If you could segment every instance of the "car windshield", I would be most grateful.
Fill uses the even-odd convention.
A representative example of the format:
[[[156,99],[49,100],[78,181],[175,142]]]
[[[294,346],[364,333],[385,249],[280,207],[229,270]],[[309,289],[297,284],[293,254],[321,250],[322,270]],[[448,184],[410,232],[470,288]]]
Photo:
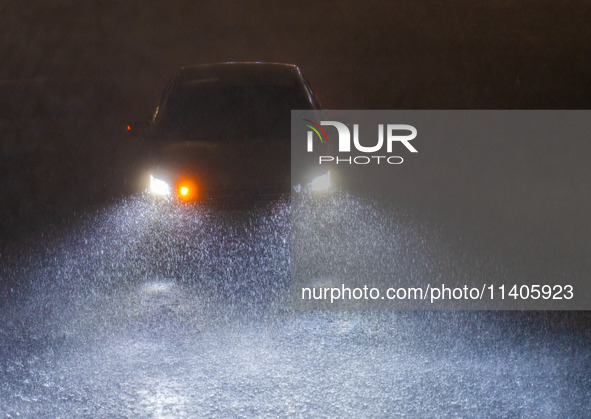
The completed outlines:
[[[301,86],[295,83],[291,85],[239,85],[222,83],[216,80],[187,82],[172,92],[166,103],[160,127],[165,134],[180,134],[187,139],[205,141],[253,139],[290,139],[290,117],[292,109],[309,109],[310,105]]]

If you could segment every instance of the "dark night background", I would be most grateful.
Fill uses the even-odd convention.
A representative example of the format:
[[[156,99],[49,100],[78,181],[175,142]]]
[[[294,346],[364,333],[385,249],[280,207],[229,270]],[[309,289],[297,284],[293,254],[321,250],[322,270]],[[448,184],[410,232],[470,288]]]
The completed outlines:
[[[343,109],[587,109],[591,103],[590,4],[585,2],[527,1],[494,1],[476,4],[470,1],[381,2],[377,1],[301,2],[279,3],[267,1],[244,2],[226,1],[211,3],[188,1],[151,3],[124,1],[50,1],[4,2],[0,9],[0,119],[1,153],[0,172],[2,212],[0,227],[4,239],[11,240],[24,232],[38,231],[44,223],[69,219],[75,210],[91,206],[132,190],[134,174],[133,158],[139,142],[121,135],[127,122],[148,118],[168,78],[182,65],[224,61],[275,61],[299,64],[326,108]]]

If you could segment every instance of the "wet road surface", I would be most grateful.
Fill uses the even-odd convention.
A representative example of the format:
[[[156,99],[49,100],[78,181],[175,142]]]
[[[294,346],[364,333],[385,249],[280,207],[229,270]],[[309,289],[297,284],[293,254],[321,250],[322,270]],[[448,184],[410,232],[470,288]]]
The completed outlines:
[[[77,223],[15,246],[14,252],[2,253],[0,347],[0,410],[2,417],[512,417],[589,417],[591,413],[591,336],[586,313],[514,312],[432,312],[364,311],[360,312],[292,311],[289,299],[289,206],[282,202],[251,212],[185,207],[135,196],[80,217]]]

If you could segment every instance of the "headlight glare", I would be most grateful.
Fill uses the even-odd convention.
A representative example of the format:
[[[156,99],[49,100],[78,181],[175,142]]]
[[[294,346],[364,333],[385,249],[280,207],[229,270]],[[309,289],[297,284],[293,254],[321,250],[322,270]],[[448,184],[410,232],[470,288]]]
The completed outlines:
[[[310,189],[314,192],[325,192],[329,190],[331,186],[330,174],[330,170],[326,174],[319,176],[312,180],[310,184]]]
[[[162,195],[166,196],[170,195],[170,188],[167,182],[163,180],[155,178],[151,175],[150,176],[150,192],[157,195]]]

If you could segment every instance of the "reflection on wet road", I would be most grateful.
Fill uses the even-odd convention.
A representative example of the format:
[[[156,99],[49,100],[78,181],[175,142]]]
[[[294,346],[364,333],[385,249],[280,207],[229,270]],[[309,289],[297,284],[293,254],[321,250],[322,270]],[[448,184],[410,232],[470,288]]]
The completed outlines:
[[[210,210],[155,202],[143,197],[132,197],[84,217],[68,231],[63,231],[23,245],[17,255],[3,255],[0,338],[0,411],[4,417],[180,417],[228,416],[385,417],[406,415],[410,417],[587,417],[591,415],[591,339],[587,315],[572,313],[482,312],[293,312],[289,300],[289,205],[280,202],[255,212]]]

